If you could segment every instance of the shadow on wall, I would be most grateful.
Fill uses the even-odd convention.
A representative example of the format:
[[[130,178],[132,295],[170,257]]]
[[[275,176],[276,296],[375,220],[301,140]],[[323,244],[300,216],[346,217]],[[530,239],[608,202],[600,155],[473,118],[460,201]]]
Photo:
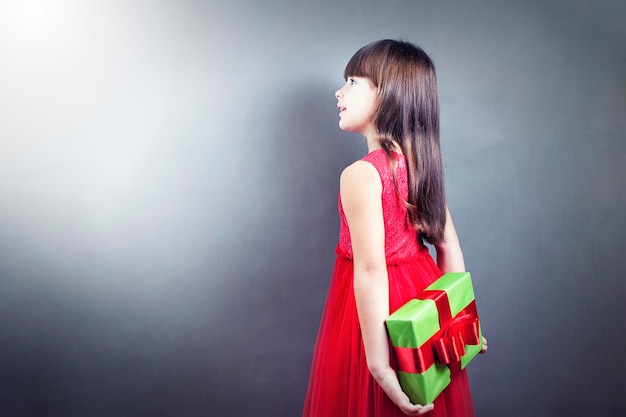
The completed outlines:
[[[212,334],[220,334],[224,341],[213,346],[215,354],[211,361],[215,374],[224,376],[216,382],[221,404],[211,406],[211,410],[224,416],[238,415],[228,404],[241,404],[243,392],[246,401],[259,416],[298,415],[301,410],[307,383],[312,352],[331,273],[338,233],[337,199],[339,175],[343,168],[366,153],[365,142],[355,135],[342,133],[338,128],[333,86],[317,85],[305,91],[296,85],[272,112],[275,116],[259,132],[256,139],[262,142],[263,155],[257,155],[262,161],[258,171],[259,177],[250,179],[256,189],[251,191],[250,209],[258,211],[259,222],[253,223],[246,233],[253,241],[243,241],[238,255],[245,260],[231,279],[239,281],[227,298],[238,307],[229,311],[229,323],[213,323]],[[268,398],[268,385],[277,393],[297,393],[301,395],[278,395]]]

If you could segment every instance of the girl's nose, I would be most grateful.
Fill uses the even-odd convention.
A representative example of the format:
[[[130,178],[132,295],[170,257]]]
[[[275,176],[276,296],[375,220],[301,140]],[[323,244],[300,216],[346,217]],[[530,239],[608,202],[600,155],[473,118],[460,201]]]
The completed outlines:
[[[335,97],[338,99],[342,96],[341,89],[337,90],[335,93]]]

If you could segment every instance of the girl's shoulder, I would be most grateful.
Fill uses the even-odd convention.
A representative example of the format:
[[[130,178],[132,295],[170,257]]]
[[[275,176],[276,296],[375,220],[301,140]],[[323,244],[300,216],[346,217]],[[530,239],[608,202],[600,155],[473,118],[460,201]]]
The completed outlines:
[[[342,172],[340,178],[340,189],[343,193],[348,190],[363,188],[369,188],[373,187],[378,188],[382,186],[380,175],[378,170],[373,163],[363,158],[346,167]]]
[[[369,161],[365,159],[361,159],[354,162],[345,168],[344,169],[341,174],[341,178],[356,179],[360,178],[364,180],[370,178],[378,177],[378,171],[374,164]]]
[[[390,161],[386,152],[382,149],[376,149],[347,167],[342,171],[340,184],[353,184],[356,186],[382,186],[383,180],[391,177]],[[396,163],[403,161],[403,155],[398,153],[392,152],[391,156],[395,159]]]
[[[405,158],[403,154],[393,151],[392,150],[389,156],[383,149],[376,149],[360,160],[371,163],[376,169],[383,180],[394,177],[392,171],[398,168],[403,169],[406,164]]]

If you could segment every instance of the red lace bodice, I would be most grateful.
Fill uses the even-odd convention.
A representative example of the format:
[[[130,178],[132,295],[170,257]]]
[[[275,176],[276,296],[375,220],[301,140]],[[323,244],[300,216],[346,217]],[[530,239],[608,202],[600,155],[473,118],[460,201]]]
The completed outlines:
[[[423,244],[417,240],[417,232],[409,223],[405,206],[396,193],[391,168],[385,152],[381,149],[377,149],[365,156],[362,160],[371,163],[379,173],[383,187],[381,196],[385,231],[385,252],[387,264],[398,264],[413,258],[427,250]],[[350,234],[347,222],[341,202],[341,195],[339,195],[338,201],[340,220],[340,228],[339,243],[336,250],[337,254],[349,259],[353,258]],[[404,156],[396,153],[391,153],[396,162],[396,175],[399,191],[405,201],[408,197],[408,182],[406,160]]]

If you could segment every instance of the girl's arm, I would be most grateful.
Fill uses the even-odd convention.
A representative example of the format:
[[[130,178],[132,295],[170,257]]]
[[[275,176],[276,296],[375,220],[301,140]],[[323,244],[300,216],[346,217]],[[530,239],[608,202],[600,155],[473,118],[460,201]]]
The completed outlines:
[[[448,208],[446,206],[446,223],[444,233],[444,240],[440,243],[435,245],[437,257],[437,265],[444,274],[448,272],[465,272],[465,267],[463,255],[455,228]]]
[[[437,263],[442,273],[453,272],[465,272],[465,267],[464,260],[458,237],[448,209],[446,206],[446,224],[444,232],[444,240],[435,246],[437,255]],[[486,352],[488,348],[487,341],[483,336],[483,343],[481,353]]]
[[[389,315],[389,287],[385,254],[385,236],[381,197],[382,186],[378,171],[366,161],[358,161],[345,169],[341,176],[340,185],[341,201],[349,228],[354,258],[354,293],[368,367],[373,377],[397,406],[407,415],[420,415],[432,409],[432,404],[425,406],[411,404],[407,395],[402,391],[395,371],[390,367],[388,338],[385,326],[385,320]]]

